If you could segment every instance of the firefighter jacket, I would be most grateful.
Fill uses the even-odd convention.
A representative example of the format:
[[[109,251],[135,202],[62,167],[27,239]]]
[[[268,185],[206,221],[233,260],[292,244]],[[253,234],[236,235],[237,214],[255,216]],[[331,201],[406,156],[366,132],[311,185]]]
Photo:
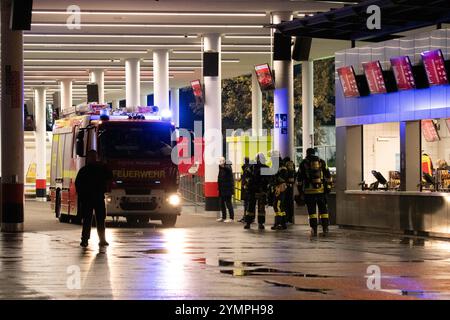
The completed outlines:
[[[331,175],[326,165],[325,161],[316,156],[307,156],[301,163],[298,170],[297,179],[300,189],[306,194],[315,194],[328,193],[330,190],[331,179]]]
[[[287,184],[289,180],[289,173],[287,168],[284,162],[280,159],[279,160],[279,167],[277,172],[273,177],[271,185],[275,196],[277,196],[282,192],[284,192],[287,188]]]
[[[258,163],[247,166],[245,177],[246,181],[245,183],[247,187],[248,192],[253,194],[258,193],[267,193],[268,189],[269,181],[269,176],[262,173],[262,168],[268,168],[268,166],[259,162]]]
[[[285,166],[287,170],[287,184],[291,187],[294,185],[296,176],[295,165],[293,161],[291,160],[287,161],[286,160]]]

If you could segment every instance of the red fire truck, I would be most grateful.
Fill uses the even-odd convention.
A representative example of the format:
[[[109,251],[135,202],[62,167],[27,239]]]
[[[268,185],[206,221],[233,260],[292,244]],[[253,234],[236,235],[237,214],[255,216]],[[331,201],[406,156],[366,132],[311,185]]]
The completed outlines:
[[[56,121],[53,132],[53,139],[51,157],[51,178],[50,187],[51,205],[57,218],[62,222],[76,222],[81,220],[77,213],[77,197],[75,187],[75,179],[78,171],[85,163],[85,156],[88,150],[97,150],[100,159],[112,170],[114,178],[111,191],[105,195],[107,215],[113,217],[125,217],[128,223],[137,224],[145,224],[152,220],[161,220],[162,224],[167,227],[174,226],[181,211],[181,198],[178,193],[179,175],[177,165],[172,162],[171,151],[174,146],[171,137],[172,133],[175,129],[170,120],[166,120],[155,114],[142,114],[100,115],[98,111],[93,114],[75,115]]]

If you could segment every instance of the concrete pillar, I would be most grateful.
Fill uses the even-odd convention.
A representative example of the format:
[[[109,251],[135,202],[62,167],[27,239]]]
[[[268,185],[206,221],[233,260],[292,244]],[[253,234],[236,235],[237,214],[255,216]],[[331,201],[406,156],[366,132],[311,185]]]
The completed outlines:
[[[146,107],[147,105],[147,94],[141,94],[140,97],[140,102],[139,106],[143,106]]]
[[[302,144],[303,158],[307,157],[306,156],[306,152],[307,148],[314,147],[314,82],[313,61],[303,61],[302,64],[302,134]]]
[[[400,191],[420,191],[421,176],[421,152],[422,148],[421,143],[421,121],[410,121],[406,122],[400,122],[400,168],[401,180]]]
[[[159,49],[153,51],[153,55],[154,93],[154,105],[159,107],[160,111],[169,110],[169,51],[165,49]]]
[[[205,89],[204,118],[204,123],[205,135],[204,133],[205,149],[204,153],[205,161],[205,211],[215,211],[219,210],[219,198],[217,181],[218,173],[218,161],[222,154],[222,129],[221,90],[221,38],[220,34],[207,34],[204,38],[204,50],[211,52],[219,52],[218,76],[214,77],[209,76],[204,77]]]
[[[5,0],[1,2],[1,128],[2,132],[1,137],[2,159],[1,164],[2,168],[1,185],[1,231],[6,232],[22,232],[24,227],[24,99],[23,94],[24,90],[23,57],[23,31],[10,31],[11,0]]]
[[[172,115],[172,120],[175,125],[175,127],[179,127],[179,89],[175,88],[171,88],[170,90],[171,98],[170,100],[171,104],[170,108]]]
[[[89,73],[90,83],[94,83],[97,84],[98,88],[98,95],[99,101],[96,101],[100,104],[104,104],[105,102],[104,89],[104,75],[105,73],[103,69],[93,69],[89,71]]]
[[[137,107],[140,103],[140,59],[136,58],[125,59],[126,79],[126,103],[127,111],[132,112],[136,111]]]
[[[251,87],[252,93],[252,135],[255,136],[261,135],[262,125],[262,94],[257,78],[256,74],[253,70],[252,75],[252,89]]]
[[[36,87],[35,90],[35,121],[36,125],[35,138],[36,166],[36,201],[47,201],[46,182],[47,175],[46,164],[46,91],[44,87]]]
[[[281,157],[289,156],[292,159],[294,159],[294,129],[293,125],[294,115],[294,110],[293,105],[294,99],[293,90],[294,92],[293,75],[293,66],[292,59],[284,61],[274,61],[273,64],[275,72],[274,110],[274,149],[280,152]],[[276,24],[286,21],[292,20],[292,12],[278,12],[273,14],[273,23]]]
[[[112,108],[114,109],[118,109],[120,105],[120,99],[112,99]]]
[[[72,80],[70,79],[64,79],[60,81],[60,89],[61,95],[60,93],[61,104],[60,102],[61,109],[61,113],[63,116],[66,112],[72,108]]]

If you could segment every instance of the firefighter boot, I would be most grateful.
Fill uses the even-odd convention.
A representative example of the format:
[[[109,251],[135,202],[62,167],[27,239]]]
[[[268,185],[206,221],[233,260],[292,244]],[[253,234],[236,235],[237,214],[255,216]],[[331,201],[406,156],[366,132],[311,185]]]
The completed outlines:
[[[312,237],[316,237],[317,235],[317,218],[310,218],[310,220],[311,234]]]
[[[279,230],[286,230],[287,228],[286,222],[286,218],[287,218],[285,214],[284,216],[282,216],[280,217],[280,221]]]
[[[271,230],[278,230],[278,227],[280,223],[280,218],[277,214],[275,217],[274,225],[271,228]]]
[[[247,212],[247,213],[244,217],[245,222],[244,229],[250,229],[251,223],[252,223],[254,219],[254,215]]]
[[[323,230],[323,235],[326,236],[329,234],[329,227],[328,229],[329,223],[329,219],[327,218],[321,218],[321,222]]]

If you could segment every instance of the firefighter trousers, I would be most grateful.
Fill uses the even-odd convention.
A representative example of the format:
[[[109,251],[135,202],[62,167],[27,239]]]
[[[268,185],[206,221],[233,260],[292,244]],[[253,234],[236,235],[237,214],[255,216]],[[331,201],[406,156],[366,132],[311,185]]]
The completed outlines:
[[[305,194],[304,196],[309,216],[309,223],[311,228],[317,229],[318,223],[318,218],[320,218],[322,227],[327,228],[329,224],[329,215],[327,206],[326,193],[319,193],[317,194]],[[317,213],[317,207],[318,211],[319,215]]]
[[[275,219],[274,226],[281,226],[285,227],[286,225],[286,194],[287,190],[282,192],[281,192],[277,195],[276,193],[274,196],[274,201],[273,206],[275,214]]]
[[[286,190],[285,200],[286,206],[286,222],[293,223],[294,221],[294,189],[292,185],[288,185],[287,189]]]
[[[245,213],[245,222],[249,224],[255,221],[255,217],[256,205],[258,209],[258,224],[264,224],[265,222],[266,210],[265,212],[266,200],[266,194],[264,193],[257,193],[253,194],[249,194],[248,205],[247,210]]]

